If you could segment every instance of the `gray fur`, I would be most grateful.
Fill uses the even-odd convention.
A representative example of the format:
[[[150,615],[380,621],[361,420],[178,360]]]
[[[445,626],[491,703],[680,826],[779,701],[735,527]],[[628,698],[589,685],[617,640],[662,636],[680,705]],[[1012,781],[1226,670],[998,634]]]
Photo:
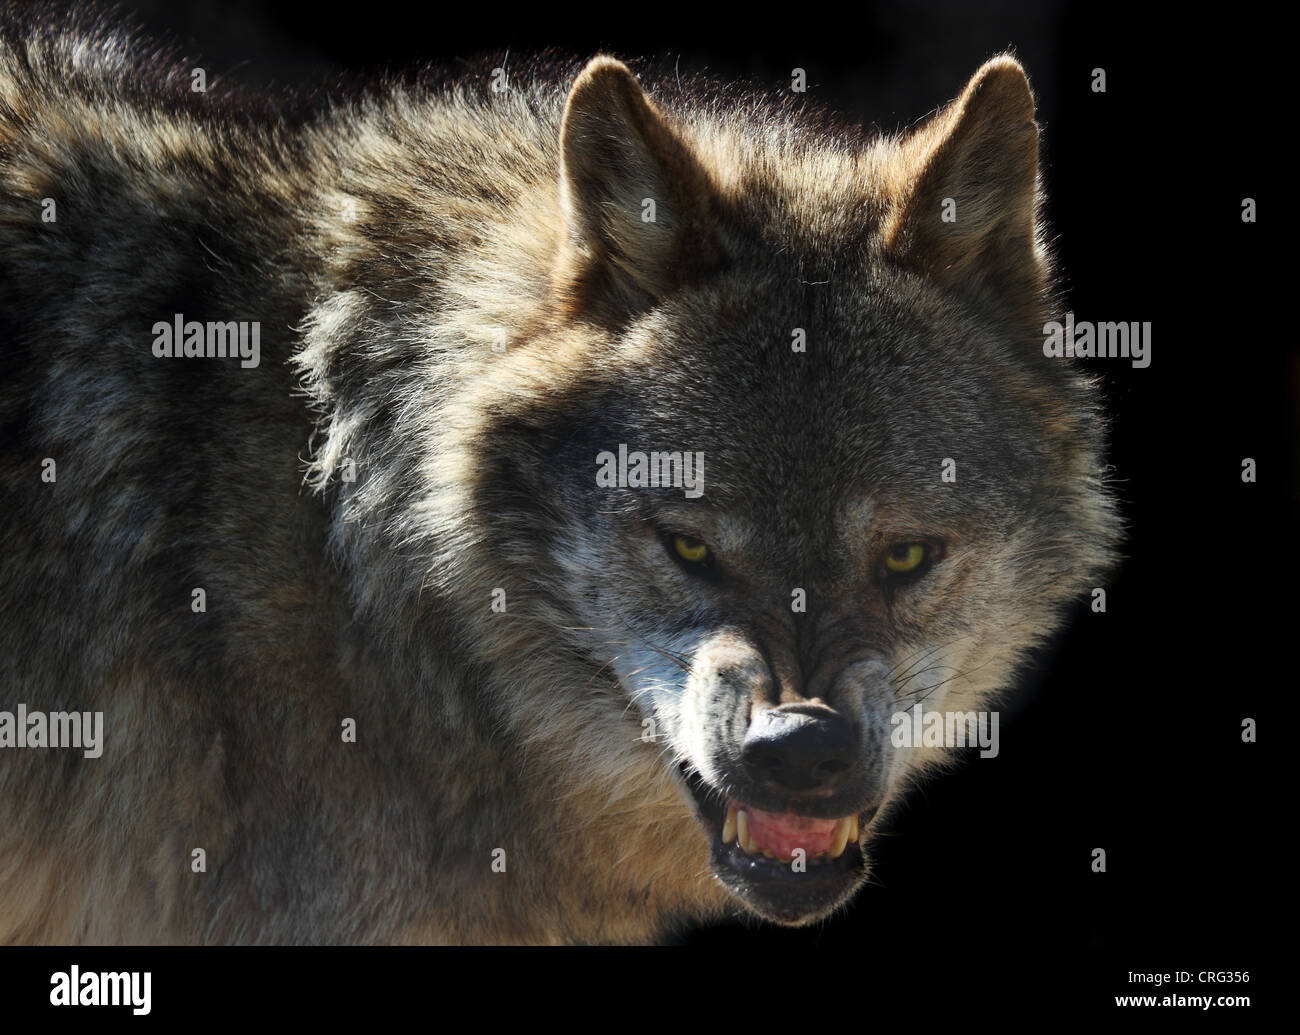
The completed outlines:
[[[1002,57],[914,137],[863,142],[790,106],[694,84],[640,93],[616,61],[523,80],[498,96],[484,77],[440,86],[398,82],[299,109],[188,90],[188,71],[109,30],[72,23],[34,31],[10,23],[0,44],[0,471],[6,491],[0,513],[0,706],[105,712],[104,753],[0,750],[0,942],[635,942],[747,908],[708,872],[708,841],[676,763],[725,792],[734,789],[735,746],[756,709],[812,699],[852,715],[865,740],[854,800],[888,806],[935,757],[902,758],[888,745],[886,715],[936,682],[954,709],[985,706],[1109,562],[1119,529],[1100,477],[1104,436],[1093,387],[1069,365],[1042,357],[1039,334],[1053,307],[1019,67]],[[696,502],[671,489],[597,489],[595,457],[619,444],[706,454],[705,495]],[[153,357],[150,326],[173,317],[261,322],[261,364]],[[907,533],[943,539],[946,554],[924,581],[887,593],[876,578],[880,545]],[[985,189],[959,201],[963,255],[984,255],[964,272],[921,202],[976,165]],[[694,579],[669,560],[654,526],[706,538],[724,565],[720,581]],[[644,190],[658,191],[658,222],[638,220]],[[957,459],[958,483],[940,482],[942,459]],[[790,612],[793,588],[807,591],[808,613]],[[206,589],[207,613],[190,610],[193,588]],[[807,330],[807,352],[791,351],[792,329]],[[45,197],[57,201],[57,223],[40,221]],[[341,742],[346,717],[357,719],[357,743]],[[191,871],[192,849],[206,850],[207,872]],[[57,461],[57,482],[40,480],[45,457]],[[996,148],[1004,123],[1021,143]]]

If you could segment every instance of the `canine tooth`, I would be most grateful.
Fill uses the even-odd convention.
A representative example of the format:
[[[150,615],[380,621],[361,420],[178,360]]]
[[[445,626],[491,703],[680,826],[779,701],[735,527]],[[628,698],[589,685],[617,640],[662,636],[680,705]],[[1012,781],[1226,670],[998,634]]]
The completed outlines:
[[[831,858],[837,860],[844,852],[849,838],[850,826],[850,820],[847,816],[838,821],[828,852]]]
[[[849,818],[851,820],[848,840],[851,842],[856,842],[860,839],[859,821],[858,816],[855,814]]]
[[[729,844],[735,839],[737,830],[737,812],[734,804],[730,804],[728,807],[722,831],[721,840],[724,845]]]
[[[762,854],[765,858],[770,859],[776,858],[775,857],[774,853],[768,849],[763,849]]]
[[[749,825],[747,812],[743,810],[736,810],[735,817],[737,840],[739,847],[746,852],[750,851],[749,844]]]

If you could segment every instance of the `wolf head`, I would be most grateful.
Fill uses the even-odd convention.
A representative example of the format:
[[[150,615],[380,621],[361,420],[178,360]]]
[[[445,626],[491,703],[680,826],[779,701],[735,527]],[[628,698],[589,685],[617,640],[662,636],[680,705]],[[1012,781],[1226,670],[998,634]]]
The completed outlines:
[[[560,134],[559,202],[563,225],[551,272],[550,314],[523,348],[552,365],[551,394],[534,394],[502,424],[499,449],[484,460],[516,493],[494,509],[514,548],[530,533],[555,592],[565,640],[595,671],[612,672],[696,811],[715,875],[753,912],[784,923],[808,922],[843,902],[865,877],[864,845],[874,820],[914,773],[945,756],[942,749],[896,745],[893,717],[916,706],[963,713],[983,707],[1107,562],[1115,533],[1109,501],[1097,478],[1102,435],[1090,385],[1071,367],[1043,356],[1041,333],[1052,299],[1039,219],[1038,138],[1029,83],[1015,60],[1000,56],[980,68],[958,98],[910,135],[857,147],[721,108],[672,116],[657,108],[624,65],[602,57],[584,68],[567,97]]]
[[[863,883],[872,825],[913,776],[950,753],[893,736],[897,716],[915,708],[965,713],[984,708],[1108,563],[1117,537],[1111,501],[1099,478],[1104,435],[1092,384],[1067,362],[1044,357],[1041,338],[1054,301],[1042,226],[1033,95],[1021,66],[1005,55],[981,66],[956,100],[907,135],[867,142],[759,101],[648,94],[621,62],[595,58],[569,89],[548,161],[551,197],[523,198],[496,248],[466,273],[465,298],[488,284],[511,340],[504,350],[482,350],[475,374],[442,409],[437,451],[445,458],[464,447],[456,491],[441,492],[446,538],[436,569],[444,585],[473,585],[464,609],[480,609],[490,587],[503,587],[511,602],[492,633],[465,633],[474,649],[513,669],[518,704],[501,708],[535,745],[544,740],[579,780],[644,782],[646,809],[669,808],[647,783],[669,779],[696,816],[679,859],[708,852],[713,875],[752,913],[793,925],[826,915]],[[498,300],[514,289],[526,300],[514,312]]]

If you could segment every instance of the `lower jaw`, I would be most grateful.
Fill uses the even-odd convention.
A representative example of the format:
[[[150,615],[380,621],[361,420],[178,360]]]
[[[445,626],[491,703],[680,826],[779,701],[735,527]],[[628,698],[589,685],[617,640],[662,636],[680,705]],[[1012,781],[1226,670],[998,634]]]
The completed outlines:
[[[858,843],[850,843],[839,858],[799,863],[749,856],[734,843],[724,845],[716,833],[712,837],[711,864],[716,878],[751,912],[776,923],[797,926],[821,919],[849,900],[866,879],[866,860]]]
[[[810,859],[786,860],[745,851],[738,842],[736,829],[730,827],[727,805],[720,802],[684,764],[678,770],[688,797],[694,801],[697,817],[711,843],[710,862],[714,877],[751,913],[775,923],[798,926],[820,920],[848,901],[866,880],[866,861],[860,844],[858,823],[839,856],[832,858],[829,851]],[[873,817],[858,817],[862,828]],[[723,841],[724,825],[729,839]]]

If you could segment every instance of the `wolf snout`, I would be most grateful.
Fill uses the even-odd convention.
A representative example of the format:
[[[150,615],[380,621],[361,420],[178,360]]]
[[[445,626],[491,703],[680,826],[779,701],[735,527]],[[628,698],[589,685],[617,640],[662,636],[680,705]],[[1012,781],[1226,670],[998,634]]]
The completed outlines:
[[[837,712],[827,708],[795,706],[766,709],[755,714],[741,745],[741,758],[750,778],[758,785],[774,791],[804,795],[829,794],[837,790],[854,767],[860,750],[859,738],[852,724]]]

